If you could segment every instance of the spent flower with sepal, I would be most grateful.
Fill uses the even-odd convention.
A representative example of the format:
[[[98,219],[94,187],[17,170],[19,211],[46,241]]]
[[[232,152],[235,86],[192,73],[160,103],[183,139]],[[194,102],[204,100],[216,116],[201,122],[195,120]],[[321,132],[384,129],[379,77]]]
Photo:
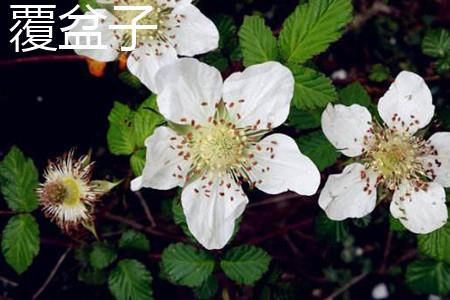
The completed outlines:
[[[217,49],[219,41],[219,33],[213,22],[200,12],[195,6],[191,4],[191,0],[106,0],[97,2],[102,6],[110,9],[95,9],[97,13],[106,17],[96,29],[102,33],[102,44],[106,45],[107,49],[98,50],[86,49],[77,49],[75,53],[100,61],[107,62],[116,60],[122,55],[128,55],[127,64],[129,71],[139,78],[150,90],[156,92],[155,79],[156,72],[163,66],[171,63],[177,59],[178,55],[190,57]],[[139,14],[144,11],[144,6],[153,8],[137,21],[137,26],[147,26],[156,25],[158,29],[137,29],[133,38],[133,30],[127,29],[117,29],[117,26],[130,26]],[[82,20],[71,30],[75,32],[82,32],[84,27],[89,27],[93,21],[87,20]],[[130,10],[111,10],[115,7],[143,7],[142,11]],[[131,46],[134,39],[137,47],[132,51],[120,51]],[[86,12],[87,15],[93,12]]]
[[[432,95],[423,78],[413,72],[403,71],[397,77],[383,97],[378,101],[378,108],[383,124],[376,122],[365,107],[355,104],[351,106],[337,105],[328,105],[322,116],[322,128],[329,141],[346,156],[353,158],[355,162],[346,166],[343,173],[329,177],[319,197],[319,205],[332,220],[342,220],[348,218],[360,218],[370,213],[376,207],[378,191],[388,196],[380,197],[391,201],[390,208],[391,215],[400,220],[402,224],[412,232],[424,234],[438,229],[447,222],[448,214],[445,202],[445,188],[450,186],[450,132],[436,132],[427,141],[417,131],[424,128],[431,122],[435,108],[432,102]]]
[[[249,67],[243,72],[233,73],[224,83],[218,70],[194,59],[184,58],[169,66],[163,67],[158,73],[156,82],[159,93],[157,99],[160,112],[169,121],[170,127],[160,127],[145,142],[147,149],[146,163],[142,176],[132,180],[132,190],[137,190],[143,187],[165,190],[179,186],[183,188],[181,200],[188,227],[194,236],[206,249],[218,249],[223,248],[232,236],[236,220],[243,212],[249,200],[240,185],[245,182],[269,194],[276,194],[289,190],[304,195],[311,195],[315,193],[320,181],[319,171],[309,158],[301,153],[294,140],[283,134],[267,135],[272,129],[280,125],[286,120],[294,90],[294,79],[290,70],[276,62],[269,62]]]
[[[75,160],[73,151],[69,151],[54,162],[49,162],[47,168],[44,173],[44,181],[37,190],[40,205],[44,214],[60,227],[63,232],[70,233],[78,229],[82,226],[96,234],[93,226],[95,205],[104,194],[108,192],[118,184],[106,181],[92,180],[92,171],[94,163],[90,161],[90,156],[84,156]]]

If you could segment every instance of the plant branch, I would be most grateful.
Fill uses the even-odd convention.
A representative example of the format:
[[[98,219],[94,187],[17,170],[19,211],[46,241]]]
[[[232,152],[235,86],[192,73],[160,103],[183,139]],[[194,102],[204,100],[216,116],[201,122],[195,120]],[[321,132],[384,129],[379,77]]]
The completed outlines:
[[[187,239],[183,237],[177,236],[170,233],[165,232],[149,227],[147,227],[135,221],[116,215],[106,212],[103,216],[107,219],[119,222],[129,226],[139,231],[145,232],[151,235],[153,235],[163,237],[174,240],[181,241],[187,241]]]
[[[60,267],[63,262],[68,254],[72,249],[72,247],[69,247],[62,255],[59,259],[44,283],[39,289],[33,296],[32,298],[33,300],[38,298],[40,295],[45,289],[51,281]]]
[[[139,191],[135,192],[135,193],[140,201],[142,208],[143,206],[144,212],[151,225],[151,227],[156,227],[157,225],[155,220],[150,210],[148,205],[147,205],[146,201],[142,195]]]
[[[258,244],[270,239],[280,236],[284,236],[285,235],[290,231],[304,227],[310,226],[313,222],[313,218],[311,217],[295,224],[287,225],[275,231],[269,233],[261,237],[259,237],[252,239],[247,243],[251,244]]]
[[[74,54],[71,54],[67,55],[49,55],[35,56],[16,58],[12,59],[0,60],[0,66],[14,66],[18,64],[27,63],[35,63],[58,62],[71,62],[84,61],[87,59],[83,56],[82,56]]]
[[[335,291],[324,300],[332,300],[334,299],[346,291],[359,282],[365,278],[370,273],[363,273],[359,275],[350,280],[350,281],[340,288]]]

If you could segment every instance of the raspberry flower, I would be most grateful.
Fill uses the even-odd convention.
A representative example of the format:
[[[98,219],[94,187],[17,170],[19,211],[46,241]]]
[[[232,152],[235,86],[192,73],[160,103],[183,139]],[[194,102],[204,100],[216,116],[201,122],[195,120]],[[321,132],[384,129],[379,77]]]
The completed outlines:
[[[431,232],[447,223],[448,213],[445,201],[445,187],[450,187],[450,132],[437,132],[426,141],[417,131],[427,126],[433,117],[435,108],[432,102],[431,92],[422,78],[414,73],[402,71],[378,103],[378,111],[385,124],[379,124],[373,120],[368,110],[360,105],[345,106],[341,105],[329,105],[322,115],[322,128],[329,141],[346,156],[354,158],[355,162],[345,167],[342,173],[329,177],[319,197],[319,205],[326,213],[330,219],[337,220],[362,217],[368,214],[375,208],[377,200],[377,190],[392,194],[390,206],[390,211],[393,217],[398,219],[410,231],[423,234]]]
[[[106,9],[95,9],[97,13],[106,18],[100,22],[96,31],[102,32],[102,43],[108,49],[78,49],[74,51],[78,54],[86,56],[98,61],[108,62],[118,59],[122,47],[131,47],[131,30],[124,30],[110,29],[110,25],[131,25],[133,19],[139,15],[141,11],[126,11],[112,10],[112,6],[152,6],[153,10],[137,22],[138,25],[158,25],[158,30],[140,29],[136,31],[136,49],[130,53],[127,61],[129,71],[139,78],[149,89],[156,92],[154,77],[159,68],[176,60],[178,55],[185,56],[192,56],[212,51],[218,47],[219,33],[214,23],[201,13],[196,7],[191,4],[191,0],[106,0],[108,1],[97,1],[106,7],[111,7],[111,12]],[[95,20],[86,19],[79,22],[70,32],[82,32],[95,24]],[[68,40],[73,44],[77,42],[74,37]],[[92,11],[85,14],[92,15]]]
[[[172,126],[168,127],[159,127],[146,141],[147,152],[146,163],[142,176],[133,180],[131,188],[135,191],[143,187],[165,190],[179,186],[183,188],[181,200],[189,229],[198,241],[207,249],[221,249],[232,236],[236,220],[243,212],[249,200],[240,185],[245,182],[269,194],[277,194],[290,190],[303,195],[311,195],[315,193],[320,181],[320,173],[311,160],[300,152],[294,140],[283,134],[266,135],[274,128],[281,125],[287,118],[294,89],[294,79],[290,70],[275,61],[249,67],[243,72],[232,74],[224,83],[218,70],[194,59],[185,58],[159,70],[156,82],[159,93],[157,100],[160,111]]]
[[[50,162],[44,174],[45,182],[41,184],[37,191],[40,204],[45,215],[58,225],[62,231],[69,233],[77,229],[82,225],[92,231],[92,226],[94,218],[93,214],[95,205],[101,196],[117,185],[106,181],[91,181],[91,176],[93,163],[89,163],[89,156],[84,156],[77,160],[73,159],[73,151],[71,151],[56,160],[56,162]]]

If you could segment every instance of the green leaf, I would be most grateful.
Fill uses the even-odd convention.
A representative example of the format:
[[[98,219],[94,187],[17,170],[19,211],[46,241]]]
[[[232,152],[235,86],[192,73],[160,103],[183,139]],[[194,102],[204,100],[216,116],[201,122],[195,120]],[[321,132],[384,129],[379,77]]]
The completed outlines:
[[[390,71],[388,67],[381,64],[376,64],[372,66],[370,71],[369,78],[371,81],[378,82],[382,82],[387,80],[390,76]]]
[[[193,289],[194,293],[197,298],[198,299],[202,300],[211,299],[215,296],[219,287],[217,280],[214,276],[209,276],[203,283],[200,287],[197,287]]]
[[[390,215],[389,218],[390,226],[390,230],[396,232],[402,232],[406,230],[406,229],[402,223],[401,224],[400,220],[395,218]]]
[[[450,45],[450,34],[447,30],[443,29],[437,29],[433,30],[428,30],[422,42],[422,49],[423,53],[429,56],[437,58],[442,58],[449,55]]]
[[[421,254],[422,254],[440,261],[443,261],[450,264],[450,223],[446,223],[443,227],[428,234],[421,234],[417,236],[418,240],[418,247]]]
[[[255,64],[263,63],[269,61],[273,61],[278,59],[278,51],[276,39],[273,34],[270,28],[266,26],[263,18],[258,16],[246,16],[242,25],[239,31],[240,44],[244,60],[244,65],[249,66]]]
[[[171,281],[178,283],[179,285],[183,285],[191,287],[199,287],[212,273],[214,269],[215,263],[214,259],[211,254],[201,249],[197,249],[192,246],[180,243],[170,245],[163,251],[162,258],[162,265],[163,271]]]
[[[26,214],[13,216],[9,221],[3,231],[2,238],[2,252],[8,264],[19,274],[20,274],[27,270],[30,265],[39,252],[40,248],[39,231],[38,225],[34,217],[28,214]]]
[[[331,43],[339,39],[342,35],[344,27],[351,19],[352,9],[352,4],[350,0],[310,0],[309,3],[299,5],[296,9],[285,21],[283,25],[283,29],[280,34],[279,42],[282,56],[287,63],[302,63],[316,55],[326,50]]]
[[[134,133],[134,139],[136,143],[136,147],[141,148],[145,147],[144,143],[147,138],[152,135],[154,131],[157,126],[164,122],[164,118],[158,113],[158,108],[156,102],[156,96],[154,95],[147,99],[140,105],[138,109],[134,115],[133,123]]]
[[[315,223],[315,230],[317,237],[321,240],[326,241],[332,243],[339,243],[344,241],[348,237],[349,233],[347,224],[343,221],[335,221],[331,220],[327,217],[325,213],[321,212],[316,218]]]
[[[85,267],[80,269],[77,276],[78,280],[87,284],[92,285],[101,285],[105,283],[107,279],[107,275],[108,275],[105,269],[101,270],[97,269],[93,269]]]
[[[87,5],[91,6],[92,9],[97,9],[102,7],[96,2],[98,1],[94,0],[79,0],[78,3],[80,7],[80,10],[84,13],[89,12],[89,9],[85,6]]]
[[[138,232],[134,230],[126,230],[122,235],[119,241],[119,248],[123,249],[134,250],[145,251],[149,251],[150,249],[150,243],[147,237],[142,233]]]
[[[450,70],[450,55],[447,56],[442,58],[439,58],[436,62],[435,66],[436,70],[439,74],[443,74],[448,71]]]
[[[450,268],[445,262],[439,262],[429,259],[427,260],[418,260],[413,262],[408,265],[406,273],[406,285],[414,292],[423,294],[446,295],[450,290]]]
[[[98,269],[103,269],[107,267],[113,263],[117,258],[117,254],[116,250],[106,243],[98,242],[94,244],[92,249],[89,255],[90,264],[93,268]]]
[[[116,300],[149,300],[153,299],[153,292],[151,286],[152,278],[150,273],[144,265],[138,261],[133,259],[123,259],[125,260],[120,260],[110,274],[108,280],[109,289]]]
[[[314,129],[321,127],[321,121],[322,109],[309,111],[301,110],[291,106],[290,113],[288,119],[288,123],[293,126],[297,129],[301,130]]]
[[[195,240],[187,225],[186,220],[182,206],[179,197],[173,199],[172,206],[172,213],[175,224],[179,225],[182,229],[185,235],[190,238],[194,240]]]
[[[25,157],[21,150],[14,146],[13,146],[2,162],[0,164],[0,176],[1,190],[9,208],[18,212],[30,212],[36,209],[38,205],[38,203],[35,191],[38,185],[38,172],[32,160]]]
[[[251,285],[261,278],[268,269],[271,258],[267,252],[260,248],[253,246],[245,245],[230,249],[223,258],[220,263],[221,268],[230,279],[242,284]]]
[[[339,97],[340,101],[339,102],[347,106],[350,106],[354,104],[357,104],[368,107],[371,103],[371,99],[364,87],[362,86],[360,82],[353,82],[344,88],[339,91]]]
[[[124,71],[119,74],[118,77],[122,82],[131,87],[135,89],[139,89],[144,87],[140,80],[134,75],[130,72],[128,71]]]
[[[228,66],[228,61],[226,57],[219,51],[213,51],[215,52],[210,52],[207,54],[203,56],[201,60],[205,63],[212,66],[216,68],[220,71],[222,72],[226,70]]]
[[[298,66],[290,66],[290,68],[293,73],[295,80],[295,87],[293,101],[294,106],[300,110],[308,110],[325,107],[329,103],[337,99],[337,93],[330,79],[321,73],[309,68]]]
[[[114,106],[108,117],[109,123],[109,128],[107,133],[107,137],[108,147],[110,152],[116,155],[128,155],[132,154],[135,149],[134,131],[133,126],[134,112],[126,105],[118,102],[114,102]]]
[[[323,131],[317,131],[309,133],[303,136],[297,140],[299,147],[302,153],[310,158],[316,165],[319,169],[321,171],[335,163],[340,155],[340,154],[335,148],[328,140],[322,132]]]
[[[130,165],[133,172],[135,176],[140,176],[143,172],[144,166],[145,168],[146,158],[146,149],[142,149],[133,153],[133,154],[130,158]]]

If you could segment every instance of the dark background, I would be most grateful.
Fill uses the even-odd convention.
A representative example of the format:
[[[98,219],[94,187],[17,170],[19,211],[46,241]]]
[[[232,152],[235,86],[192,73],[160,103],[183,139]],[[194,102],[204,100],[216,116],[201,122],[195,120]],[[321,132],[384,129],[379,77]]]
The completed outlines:
[[[0,159],[13,144],[22,149],[28,157],[32,157],[40,171],[44,168],[47,160],[52,159],[73,147],[81,154],[92,148],[97,164],[97,175],[109,174],[116,177],[122,177],[128,166],[127,158],[117,158],[108,153],[106,146],[107,117],[115,100],[133,104],[138,103],[145,97],[117,79],[118,69],[116,64],[108,65],[106,74],[101,78],[95,78],[89,73],[85,60],[73,61],[14,63],[17,58],[46,55],[72,55],[71,51],[15,53],[13,45],[8,42],[12,36],[8,29],[13,25],[10,4],[56,4],[56,17],[75,7],[75,1],[29,1],[1,2],[0,20]],[[394,76],[400,70],[402,61],[423,76],[430,74],[430,60],[420,52],[420,41],[426,27],[448,27],[450,18],[450,1],[388,1],[392,10],[389,14],[377,12],[372,16],[368,11],[374,1],[354,0],[356,14],[367,19],[351,28],[340,41],[335,44],[315,61],[320,70],[329,75],[339,69],[345,69],[349,75],[348,79],[336,82],[337,86],[343,86],[350,81],[361,80],[375,100],[387,89],[388,83],[374,83],[367,80],[371,64],[380,63],[388,65]],[[294,255],[282,239],[274,239],[261,246],[267,250],[295,284],[300,288],[307,287],[299,294],[305,299],[313,299],[312,291],[319,288],[327,296],[334,286],[320,277],[324,267],[339,265],[336,250],[325,245],[298,238],[295,242],[302,253]],[[23,276],[19,277],[0,258],[0,275],[20,282],[20,289],[11,289],[0,282],[0,295],[26,300],[41,286],[59,257],[64,251],[64,246],[44,241],[51,238],[68,241],[55,227],[38,215],[43,242],[40,253],[31,267]],[[263,13],[276,34],[282,22],[299,3],[295,0],[234,0],[220,1],[202,0],[197,4],[204,14],[210,17],[220,13],[232,15],[240,26],[244,15],[256,12]],[[269,224],[317,215],[318,210],[314,199],[306,199],[291,206],[278,206],[272,211],[261,209],[248,212],[237,241],[246,241],[253,236],[259,237],[270,231]],[[73,258],[69,258],[43,294],[41,299],[109,299],[107,287],[90,287],[76,281],[77,264]],[[370,299],[370,292],[375,283],[385,282],[396,287],[391,299],[427,299],[411,294],[403,287],[401,277],[371,276],[352,290],[351,299]],[[383,252],[385,225],[375,225],[372,232],[362,231],[355,234],[362,247],[370,248],[368,252],[375,264],[381,259]],[[157,278],[158,270],[157,261],[144,258],[154,277],[154,286],[157,299],[188,299],[192,297],[188,289],[175,287]],[[448,81],[444,78],[432,83],[435,100],[441,108],[449,105]],[[402,256],[411,245],[409,240],[392,249],[394,258]],[[152,241],[152,251],[158,252],[167,245],[167,241]],[[62,36],[59,32],[55,37],[56,45],[62,43]],[[0,216],[0,229],[9,218]],[[164,197],[169,195],[148,193],[149,197]],[[304,230],[310,236],[314,234],[310,226]],[[56,21],[55,30],[62,26],[62,22]],[[392,30],[392,22],[398,26],[397,30]],[[263,198],[261,194],[254,194],[256,199]],[[300,211],[295,216],[288,211]],[[394,46],[389,42],[393,39],[397,42]]]

